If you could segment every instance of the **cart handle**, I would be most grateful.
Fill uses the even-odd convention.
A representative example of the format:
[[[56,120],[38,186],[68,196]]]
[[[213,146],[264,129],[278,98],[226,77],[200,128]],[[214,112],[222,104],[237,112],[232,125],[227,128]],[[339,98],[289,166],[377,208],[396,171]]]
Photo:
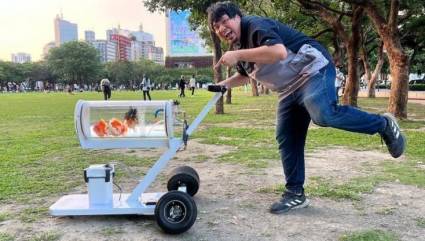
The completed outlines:
[[[214,95],[203,109],[188,127],[186,132],[189,137],[199,125],[201,122],[206,116],[211,109],[224,94],[227,90],[223,85],[224,88],[224,93],[223,91],[222,93],[223,89],[222,89]],[[208,88],[211,86],[212,86],[211,84]]]

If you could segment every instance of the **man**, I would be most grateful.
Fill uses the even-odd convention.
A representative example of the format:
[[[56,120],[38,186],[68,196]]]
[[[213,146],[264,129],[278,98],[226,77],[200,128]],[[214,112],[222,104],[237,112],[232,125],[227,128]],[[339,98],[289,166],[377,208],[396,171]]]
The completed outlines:
[[[196,87],[196,83],[195,74],[193,74],[189,81],[189,85],[192,95],[194,95],[195,87]]]
[[[109,100],[111,97],[111,92],[110,81],[106,78],[105,78],[101,80],[100,85],[104,95],[104,100]]]
[[[180,97],[185,97],[185,91],[186,81],[183,74],[182,76],[181,74],[181,77],[179,81],[178,86],[180,90],[179,98]]]
[[[354,132],[370,134],[379,133],[384,140],[391,155],[396,158],[404,153],[405,145],[405,138],[401,133],[394,117],[389,114],[380,115],[367,113],[350,106],[339,106],[336,101],[335,84],[335,67],[328,51],[315,40],[283,24],[272,19],[254,16],[244,16],[236,5],[230,2],[220,2],[212,4],[207,10],[209,26],[221,40],[233,46],[233,50],[225,52],[215,67],[222,65],[231,66],[236,66],[238,71],[231,77],[210,88],[212,90],[231,88],[248,83],[249,77],[254,78],[266,87],[279,93],[279,101],[277,111],[277,117],[276,138],[278,143],[286,181],[286,189],[281,199],[270,207],[270,212],[277,214],[286,212],[292,209],[306,207],[309,203],[304,193],[305,168],[304,153],[305,141],[310,120],[320,126],[327,126]]]
[[[151,100],[151,97],[149,92],[150,92],[151,85],[150,80],[148,77],[144,76],[143,75],[142,83],[141,81],[140,87],[143,92],[143,97],[145,101],[146,99],[146,95],[147,95],[149,100]]]

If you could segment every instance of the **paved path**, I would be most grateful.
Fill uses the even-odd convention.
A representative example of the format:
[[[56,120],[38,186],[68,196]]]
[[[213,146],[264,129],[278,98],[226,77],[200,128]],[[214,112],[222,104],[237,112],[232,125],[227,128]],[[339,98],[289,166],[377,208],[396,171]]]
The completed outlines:
[[[408,92],[409,102],[412,98],[412,100],[425,100],[425,91],[410,91]],[[376,97],[389,97],[390,91],[391,90],[383,89],[379,89],[379,92],[377,89],[375,93]],[[367,97],[367,90],[363,89],[359,91],[359,97]]]
[[[425,105],[425,99],[419,99],[421,100],[417,99],[409,99],[408,102],[411,103],[416,103],[420,104]]]

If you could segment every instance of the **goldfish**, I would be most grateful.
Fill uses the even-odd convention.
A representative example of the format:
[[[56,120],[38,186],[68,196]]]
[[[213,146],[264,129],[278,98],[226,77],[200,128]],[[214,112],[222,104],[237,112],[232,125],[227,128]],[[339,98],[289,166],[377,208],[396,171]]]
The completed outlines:
[[[109,121],[108,127],[109,133],[114,136],[119,136],[123,135],[127,133],[128,129],[127,125],[126,125],[121,121],[119,119],[113,118]]]
[[[106,121],[102,119],[96,123],[93,128],[94,132],[100,137],[104,137],[108,133],[108,129],[107,127],[108,125]]]

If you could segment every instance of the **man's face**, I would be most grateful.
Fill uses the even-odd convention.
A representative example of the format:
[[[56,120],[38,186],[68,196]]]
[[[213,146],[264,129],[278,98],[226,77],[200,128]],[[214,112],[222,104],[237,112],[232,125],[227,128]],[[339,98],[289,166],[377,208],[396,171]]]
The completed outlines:
[[[228,44],[232,44],[239,41],[240,39],[240,32],[241,28],[240,23],[241,19],[239,15],[235,15],[235,17],[231,18],[226,14],[225,13],[218,21],[213,23],[213,29],[216,34],[221,40],[230,43]]]

